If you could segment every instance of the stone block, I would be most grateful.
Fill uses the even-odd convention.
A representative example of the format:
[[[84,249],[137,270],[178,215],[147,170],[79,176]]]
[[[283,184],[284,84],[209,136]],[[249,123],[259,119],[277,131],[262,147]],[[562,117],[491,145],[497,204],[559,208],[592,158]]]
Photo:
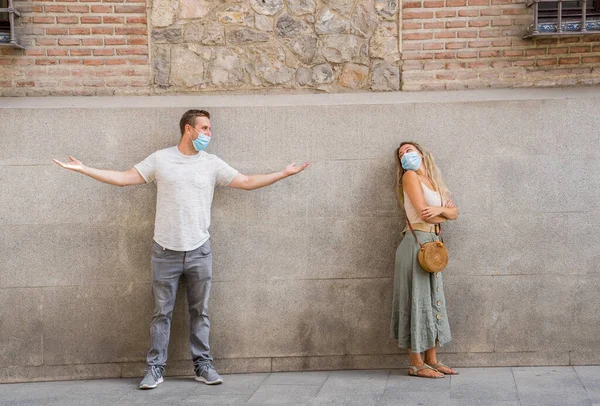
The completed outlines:
[[[252,0],[251,5],[254,11],[259,14],[264,15],[273,15],[278,13],[282,9],[284,4],[283,0],[266,0],[262,1],[256,0]]]
[[[541,114],[540,101],[478,101],[470,102],[427,104],[416,104],[409,125],[419,136],[417,140],[432,149],[435,157],[447,157],[487,155],[492,156],[550,155],[557,153],[556,138],[551,127],[545,124],[546,117]],[[527,137],[515,137],[515,134],[527,134]],[[469,120],[465,119],[465,111],[469,111]]]
[[[250,107],[238,108],[216,107],[210,109],[211,117],[211,124],[213,132],[209,152],[216,155],[227,162],[242,162],[246,161],[261,162],[268,159],[266,148],[267,138],[265,132],[265,116],[267,113],[264,107]]]
[[[206,17],[210,13],[211,9],[215,7],[215,3],[211,1],[207,0],[181,0],[179,6],[179,19],[197,19]]]
[[[573,154],[577,156],[589,154],[600,150],[600,137],[598,137],[596,130],[600,124],[599,117],[594,113],[596,108],[596,99],[592,98],[583,98],[585,99],[545,100],[543,103],[543,114],[550,122],[546,124],[547,128],[551,129],[558,135],[559,145],[558,153]]]
[[[152,229],[147,227],[138,228],[134,226],[128,229],[119,229],[113,226],[85,225],[75,227],[67,224],[55,225],[22,225],[6,226],[0,234],[0,242],[6,249],[0,255],[0,286],[10,287],[84,285],[99,283],[151,281],[150,265]]]
[[[309,266],[309,237],[304,219],[284,217],[271,218],[267,214],[266,218],[250,222],[242,222],[222,220],[212,226],[214,260],[213,258],[213,281],[223,281],[258,281],[280,279],[290,280],[308,278],[316,276]]]
[[[325,108],[321,106],[304,107],[301,112],[299,107],[292,107],[280,120],[273,134],[283,133],[293,135],[301,135],[309,147],[309,158],[314,161],[334,161],[354,159],[361,160],[370,159],[385,160],[395,167],[394,151],[411,133],[407,131],[403,116],[410,113],[410,105],[338,105]],[[310,131],[306,131],[304,123],[297,118],[305,116],[311,117]],[[295,118],[290,116],[295,110],[298,114]]]
[[[73,380],[102,379],[121,376],[121,365],[115,363],[105,364],[98,363],[94,364],[56,365],[18,366],[8,366],[2,369],[0,373],[0,383],[25,382],[58,381]],[[12,386],[17,387],[16,385],[0,385],[0,390]],[[31,393],[26,384],[23,392],[27,394]],[[41,388],[47,387],[42,384]],[[53,388],[51,383],[49,388]]]
[[[360,62],[360,53],[365,41],[360,37],[354,35],[344,34],[333,34],[331,35],[327,35],[323,40],[323,45],[321,52],[327,61],[334,63],[353,62],[359,60]]]
[[[392,294],[393,286],[392,279],[384,278],[376,278],[372,279],[359,279],[349,280],[344,311],[348,332],[345,341],[346,354],[394,354],[398,352],[397,343],[390,338],[390,329]],[[398,365],[386,366],[379,364],[374,368],[398,367]]]
[[[218,207],[219,213],[216,217],[220,218],[227,212],[226,218],[235,218],[236,214],[232,213],[233,209],[240,210],[241,219],[248,220],[252,223],[259,219],[266,221],[278,218],[305,218],[308,195],[311,185],[313,166],[309,165],[304,171],[294,176],[282,180],[270,186],[250,191],[239,190],[229,194],[234,195],[239,201],[232,206]],[[260,163],[254,162],[237,162],[231,163],[239,172],[247,175],[262,174],[268,174],[283,171],[286,166],[293,162],[287,161],[264,161]],[[294,161],[297,167],[303,165],[306,160]]]
[[[149,328],[153,307],[150,284],[120,283],[122,284],[53,287],[44,288],[42,302],[43,310],[44,360],[45,365],[78,364],[135,361],[143,360],[149,344]]]
[[[153,3],[151,19],[152,19],[152,25],[155,27],[167,27],[175,22],[179,1],[177,0],[158,0],[157,2]]]
[[[3,109],[0,125],[0,134],[5,134],[2,143],[3,147],[0,153],[0,165],[54,165],[52,158],[63,161],[68,159],[68,155],[72,155],[84,162],[106,162],[109,158],[105,147],[106,139],[103,128],[103,114],[101,110],[57,109],[44,110],[45,114],[33,114],[27,109]],[[85,111],[85,119],[82,119],[82,111]],[[52,137],[51,143],[47,138]]]
[[[290,0],[286,3],[288,8],[293,15],[300,15],[313,14],[316,9],[316,2],[313,0]]]
[[[227,31],[227,40],[228,44],[237,45],[242,45],[251,43],[255,43],[266,42],[270,40],[270,35],[262,31],[252,29],[248,28],[235,28]]]
[[[273,371],[321,371],[373,369],[392,368],[408,365],[408,355],[388,354],[381,355],[353,355],[325,356],[313,357],[309,356],[299,357],[277,357],[273,358]]]
[[[449,273],[465,275],[534,274],[556,275],[595,274],[597,270],[598,253],[596,249],[598,238],[593,230],[594,226],[589,220],[589,213],[557,213],[551,216],[543,213],[525,214],[515,213],[500,220],[495,217],[485,218],[471,214],[461,215],[457,222],[450,222],[444,229],[445,240],[450,252]],[[481,241],[493,241],[493,244],[482,244]]]
[[[569,353],[551,350],[546,351],[526,352],[492,352],[450,353],[442,349],[440,352],[440,360],[446,364],[459,368],[466,367],[499,367],[522,366],[532,366],[567,365],[569,360]]]
[[[578,157],[576,161],[565,155],[551,156],[504,157],[496,159],[496,173],[493,192],[493,201],[503,203],[494,205],[493,213],[497,215],[505,215],[516,212],[527,213],[550,213],[594,211],[600,209],[600,180],[595,174],[600,173],[600,164],[596,156],[591,154]],[[565,196],[577,196],[577,199],[565,199]]]
[[[43,338],[42,322],[41,289],[36,288],[20,289],[0,289],[0,348],[0,362],[5,366],[15,366],[19,367],[38,366],[43,364],[43,356],[42,352]],[[0,382],[11,382],[10,376],[0,372]]]
[[[568,365],[593,366],[600,365],[600,354],[598,354],[596,350],[574,350],[569,352],[570,361]],[[561,365],[567,365],[566,363]]]
[[[219,48],[215,50],[215,58],[210,63],[208,70],[208,76],[212,85],[219,87],[232,88],[236,88],[243,85],[244,71],[243,60],[240,55],[242,50],[238,48]],[[252,125],[260,121],[257,116],[253,118]]]
[[[342,311],[345,304],[346,282],[334,280],[300,280],[294,281],[272,280],[263,280],[252,283],[246,282],[214,282],[212,288],[211,338],[213,354],[217,359],[226,355],[234,358],[276,356],[332,355],[344,353],[346,337],[348,333],[347,321]],[[271,333],[266,335],[263,327],[268,325],[272,327]]]
[[[344,356],[321,356],[317,357],[305,356],[300,356],[296,357],[274,357],[272,370],[275,372],[302,371],[327,371],[343,369],[344,361]]]
[[[372,64],[371,70],[372,70],[371,90],[376,91],[396,91],[400,89],[401,75],[399,67],[387,61],[377,61]],[[396,43],[393,38],[383,38],[379,43],[373,43],[375,55],[391,55],[391,59],[394,60],[399,59],[393,55],[399,55],[396,51]]]
[[[0,222],[7,224],[54,224],[58,223],[79,224],[85,223],[89,224],[98,223],[105,225],[115,224],[117,219],[115,215],[116,202],[119,191],[117,187],[103,184],[81,175],[64,169],[54,164],[43,166],[5,166],[0,173],[0,188],[4,191],[0,196],[0,205],[4,208]],[[92,161],[89,166],[96,166]]]
[[[171,64],[170,83],[171,85],[185,88],[200,86],[206,83],[204,77],[205,67],[204,69],[205,62],[202,57],[187,46],[174,46],[171,51]]]
[[[309,268],[323,278],[363,278],[368,277],[389,278],[393,276],[395,252],[398,244],[397,238],[399,234],[398,222],[392,218],[378,217],[374,218],[353,218],[349,219],[339,218],[312,218],[307,221],[310,229]]]
[[[369,69],[367,66],[352,63],[348,63],[343,66],[342,74],[340,74],[339,81],[340,85],[344,87],[355,89],[361,89],[365,87],[368,79]]]
[[[306,125],[299,115],[303,109],[299,107],[268,107],[265,112],[265,130],[266,152],[267,156],[274,157],[280,160],[289,161],[310,159],[309,152],[314,132],[306,128]],[[303,114],[312,115],[304,110]],[[313,123],[319,123],[316,118]]]
[[[264,86],[268,87],[275,86],[285,86],[289,87],[293,86],[292,81],[295,75],[295,70],[286,65],[286,55],[283,47],[271,44],[257,45],[247,46],[245,54],[245,65],[246,71],[250,77],[250,82],[252,86]]]
[[[394,166],[389,158],[384,161],[376,160],[318,161],[308,168],[304,178],[308,179],[309,186],[306,191],[308,193],[307,214],[309,218],[327,217],[340,218],[368,217],[387,218],[392,224],[402,213],[398,206],[394,185],[396,176]],[[397,227],[400,232],[402,225],[397,221]],[[394,235],[389,238],[395,241]]]
[[[136,237],[142,237],[142,233],[149,232],[152,238],[154,226],[156,209],[157,190],[156,183],[152,182],[153,183],[130,186],[116,190],[117,200],[118,204],[115,215],[121,228],[120,231],[127,233],[136,234]]]
[[[495,205],[502,205],[502,201],[493,201],[493,191],[494,179],[496,175],[495,166],[490,164],[493,160],[486,156],[474,156],[464,160],[460,160],[449,158],[436,159],[437,165],[441,173],[443,179],[450,192],[450,197],[458,208],[459,212],[459,223],[464,215],[475,214],[478,218],[490,215],[492,210]],[[446,223],[449,227],[453,227],[454,222],[451,221]],[[488,231],[493,232],[493,228]]]
[[[138,108],[100,110],[102,119],[99,124],[105,139],[107,155],[107,169],[128,170],[158,149],[175,145],[181,140],[178,123],[185,109],[165,109],[158,114],[150,109]],[[86,142],[94,146],[96,141],[89,138]]]
[[[214,364],[219,373],[228,374],[266,373],[271,372],[271,358],[249,358],[237,359],[224,358],[220,359],[215,359]],[[231,375],[232,378],[235,375]]]
[[[447,277],[445,281],[450,325],[453,332],[454,340],[448,348],[448,352],[489,352],[491,347],[496,352],[520,352],[535,351],[542,348],[546,351],[566,352],[578,348],[583,348],[597,341],[595,331],[595,316],[597,312],[593,305],[593,289],[597,284],[594,277],[586,275],[574,276],[515,275],[498,277],[486,276],[475,278],[463,276]],[[565,327],[559,331],[555,329],[559,325]],[[560,300],[554,300],[558,297],[564,298]],[[459,295],[461,300],[457,302]]]

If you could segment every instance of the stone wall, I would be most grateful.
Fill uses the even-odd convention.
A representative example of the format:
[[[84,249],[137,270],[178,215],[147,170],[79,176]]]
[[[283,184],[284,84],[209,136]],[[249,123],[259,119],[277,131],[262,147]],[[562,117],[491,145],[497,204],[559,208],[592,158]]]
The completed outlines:
[[[286,0],[245,0],[233,1],[191,0],[15,0],[15,4],[24,14],[17,21],[17,33],[26,50],[0,47],[0,96],[113,95],[134,95],[198,93],[333,93],[535,87],[590,86],[600,83],[600,34],[523,39],[534,17],[525,0]]]
[[[599,254],[600,237],[594,220],[600,211],[600,140],[598,136],[600,97],[597,91],[550,90],[275,96],[189,96],[80,98],[0,99],[0,382],[138,376],[143,372],[153,307],[150,262],[156,189],[151,184],[118,189],[57,167],[50,159],[73,155],[91,166],[126,170],[158,148],[174,145],[179,140],[178,121],[187,107],[210,109],[215,137],[208,149],[246,174],[279,170],[292,161],[313,161],[304,173],[252,193],[220,187],[215,194],[211,231],[214,253],[213,287],[210,307],[212,352],[221,373],[360,368],[405,368],[408,359],[389,336],[394,257],[403,223],[394,195],[394,150],[402,140],[415,140],[432,149],[461,213],[459,220],[444,227],[451,260],[444,276],[453,342],[442,348],[442,360],[456,366],[584,365],[600,363],[598,326]],[[186,307],[182,288],[176,304],[167,372],[172,375],[191,374]]]
[[[400,90],[400,61],[398,27],[398,0],[285,0],[248,0],[240,2],[220,2],[189,0],[157,0],[152,10],[152,39],[154,82],[160,90],[174,92],[247,91],[265,89],[286,89],[334,92],[353,90]]]

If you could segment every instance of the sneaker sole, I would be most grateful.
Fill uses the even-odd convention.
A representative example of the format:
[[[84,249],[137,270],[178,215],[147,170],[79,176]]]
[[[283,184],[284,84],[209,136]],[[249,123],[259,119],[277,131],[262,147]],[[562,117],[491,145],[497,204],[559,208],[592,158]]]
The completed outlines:
[[[195,379],[197,381],[204,383],[208,385],[215,385],[223,383],[223,379],[218,379],[214,381],[209,381],[204,378],[205,377],[200,377],[196,376]]]
[[[158,385],[159,384],[163,382],[165,380],[161,377],[160,377],[156,384],[152,385],[140,385],[139,388],[142,389],[153,389],[157,387]]]

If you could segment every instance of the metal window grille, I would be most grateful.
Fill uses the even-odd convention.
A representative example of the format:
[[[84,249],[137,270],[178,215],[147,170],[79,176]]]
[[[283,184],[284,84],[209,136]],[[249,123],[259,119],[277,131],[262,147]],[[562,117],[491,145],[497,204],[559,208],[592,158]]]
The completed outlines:
[[[15,17],[19,17],[20,13],[13,8],[13,0],[0,0],[0,46],[6,46],[23,49],[24,47],[18,44],[15,32]]]
[[[534,8],[534,20],[528,33],[525,38],[545,36],[570,35],[600,34],[600,0],[582,0],[578,1],[566,0],[529,0],[526,6]]]

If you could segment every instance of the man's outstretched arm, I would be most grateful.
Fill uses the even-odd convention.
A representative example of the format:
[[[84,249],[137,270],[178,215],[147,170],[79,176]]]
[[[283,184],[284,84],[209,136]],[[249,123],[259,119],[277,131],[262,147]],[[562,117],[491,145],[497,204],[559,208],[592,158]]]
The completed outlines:
[[[282,171],[269,174],[245,175],[238,173],[228,185],[230,187],[239,189],[252,190],[267,186],[285,178],[296,174],[302,171],[309,166],[310,162],[307,162],[300,166],[296,166],[295,162],[285,167]]]
[[[69,155],[69,162],[64,163],[54,159],[52,160],[60,166],[66,169],[81,173],[101,182],[118,186],[124,186],[141,184],[145,183],[145,181],[138,171],[134,167],[126,171],[118,171],[99,169],[88,167],[82,164],[82,162]]]

